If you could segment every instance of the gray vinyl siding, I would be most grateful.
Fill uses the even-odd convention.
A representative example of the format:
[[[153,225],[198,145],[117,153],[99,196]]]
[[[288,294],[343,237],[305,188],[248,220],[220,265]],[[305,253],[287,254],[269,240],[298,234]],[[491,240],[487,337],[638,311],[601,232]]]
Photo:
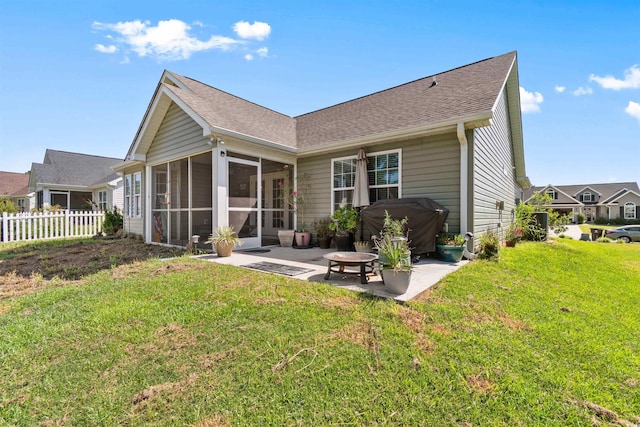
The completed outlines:
[[[186,113],[173,102],[169,108],[147,153],[147,160],[148,164],[152,165],[185,157],[191,154],[212,148],[203,135],[203,129]]]
[[[404,141],[367,147],[366,152],[371,153],[401,148],[402,170],[401,180],[402,192],[401,197],[406,198],[426,197],[434,200],[451,210],[447,221],[452,231],[459,230],[460,216],[460,194],[459,190],[460,164],[460,150],[455,133],[431,138],[420,138]],[[305,220],[309,225],[313,220],[331,215],[331,159],[354,156],[358,150],[351,149],[322,155],[299,159],[298,164],[299,175],[306,173],[310,175],[311,189],[305,213]]]
[[[512,221],[517,189],[514,173],[514,161],[506,97],[504,90],[497,103],[492,126],[476,129],[473,134],[473,233],[477,235],[482,234],[488,229],[501,232],[501,227],[505,227]],[[504,201],[504,211],[496,209],[496,201]]]

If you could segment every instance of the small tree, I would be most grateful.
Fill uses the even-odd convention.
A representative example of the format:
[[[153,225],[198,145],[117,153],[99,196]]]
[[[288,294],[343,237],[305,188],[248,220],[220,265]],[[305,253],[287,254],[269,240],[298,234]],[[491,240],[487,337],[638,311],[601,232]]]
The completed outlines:
[[[0,213],[4,212],[11,213],[15,213],[19,212],[19,209],[11,199],[7,197],[0,197]]]
[[[534,213],[539,212],[546,212],[548,215],[548,225],[557,235],[567,230],[566,226],[570,220],[566,215],[561,215],[549,207],[552,203],[552,199],[550,195],[539,191],[534,193],[528,203],[520,202],[516,208],[516,215],[515,226],[522,230],[524,240],[541,240],[546,231],[542,229],[536,220]]]

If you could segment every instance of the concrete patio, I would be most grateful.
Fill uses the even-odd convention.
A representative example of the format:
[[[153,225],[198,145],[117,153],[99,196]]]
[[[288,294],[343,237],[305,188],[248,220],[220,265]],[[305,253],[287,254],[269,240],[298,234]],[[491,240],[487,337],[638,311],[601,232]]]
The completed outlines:
[[[214,254],[199,255],[194,258],[217,263],[242,267],[259,262],[267,262],[309,270],[289,277],[297,279],[330,284],[339,287],[359,292],[366,292],[379,297],[394,299],[400,302],[409,301],[428,289],[448,274],[464,265],[469,261],[463,261],[456,263],[451,263],[440,261],[434,258],[424,258],[415,263],[410,285],[406,293],[400,295],[391,293],[386,290],[380,275],[369,275],[369,282],[365,284],[360,284],[360,277],[356,274],[344,274],[332,272],[328,281],[324,279],[327,272],[328,262],[322,255],[335,251],[335,249],[324,249],[314,248],[306,249],[286,248],[278,246],[271,246],[258,249],[250,250],[235,249],[230,257],[219,257]],[[345,267],[345,272],[357,273],[357,267]]]

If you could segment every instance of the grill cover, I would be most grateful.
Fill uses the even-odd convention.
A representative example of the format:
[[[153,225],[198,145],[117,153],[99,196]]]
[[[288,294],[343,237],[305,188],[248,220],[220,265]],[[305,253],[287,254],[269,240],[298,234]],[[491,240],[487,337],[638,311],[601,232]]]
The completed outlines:
[[[403,199],[396,199],[380,200],[361,210],[360,214],[364,225],[368,230],[370,234],[379,236],[384,223],[385,211],[394,219],[400,220],[408,216],[408,237],[413,255],[435,252],[436,248],[436,236],[441,230],[447,218],[449,210],[433,200],[426,198],[405,198]]]

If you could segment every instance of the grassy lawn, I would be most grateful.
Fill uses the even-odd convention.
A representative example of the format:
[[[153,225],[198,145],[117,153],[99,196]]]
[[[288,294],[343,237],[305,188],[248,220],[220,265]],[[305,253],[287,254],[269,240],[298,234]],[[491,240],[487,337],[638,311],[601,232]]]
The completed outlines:
[[[591,233],[591,228],[610,229],[616,228],[620,226],[618,225],[605,225],[585,224],[579,224],[580,230],[584,233]]]
[[[639,423],[640,418],[640,245],[602,244],[561,239],[554,243],[524,243],[501,250],[498,261],[475,261],[446,278],[417,301],[404,305],[324,285],[183,258],[170,261],[150,260],[115,266],[63,285],[40,287],[30,294],[0,298],[0,425],[189,425],[196,426],[269,425],[301,425],[552,426]]]

